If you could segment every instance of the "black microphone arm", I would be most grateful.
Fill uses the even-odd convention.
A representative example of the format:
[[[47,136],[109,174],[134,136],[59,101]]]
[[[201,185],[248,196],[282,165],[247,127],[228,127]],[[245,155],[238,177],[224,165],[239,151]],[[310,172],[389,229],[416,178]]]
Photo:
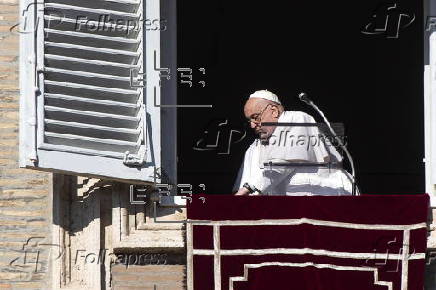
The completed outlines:
[[[300,100],[315,109],[318,113],[321,116],[328,127],[330,131],[333,136],[345,153],[349,162],[351,167],[352,183],[352,194],[355,195],[360,195],[360,192],[357,187],[356,180],[354,162],[351,155],[346,147],[336,133],[322,111],[315,105],[313,101],[309,99],[306,93],[302,92],[298,95],[298,96]]]

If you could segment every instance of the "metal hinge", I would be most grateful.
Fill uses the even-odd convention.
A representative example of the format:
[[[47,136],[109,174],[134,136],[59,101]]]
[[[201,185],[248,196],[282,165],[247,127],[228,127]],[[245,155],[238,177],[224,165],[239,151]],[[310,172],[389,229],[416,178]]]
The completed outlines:
[[[130,154],[129,150],[124,153],[123,164],[127,166],[139,167],[143,165],[145,162],[146,154],[147,150],[146,150],[145,146],[141,146],[139,150],[138,154]]]

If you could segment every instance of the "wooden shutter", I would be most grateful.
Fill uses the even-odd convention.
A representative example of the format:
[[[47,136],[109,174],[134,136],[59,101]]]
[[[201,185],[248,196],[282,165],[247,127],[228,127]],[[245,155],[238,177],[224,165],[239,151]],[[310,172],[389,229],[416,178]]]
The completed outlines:
[[[143,19],[159,18],[159,6],[157,1],[131,0],[47,0],[43,3],[23,0],[21,5],[28,8],[21,18],[21,86],[20,165],[24,167],[127,180],[153,181],[155,169],[160,163],[160,112],[153,102],[146,102],[155,98],[153,88],[157,88],[156,98],[160,97],[158,78],[152,68],[154,51],[160,56],[159,33],[152,34],[143,30]],[[132,72],[135,77],[138,72],[144,72],[143,80],[147,87],[132,86],[131,79]]]

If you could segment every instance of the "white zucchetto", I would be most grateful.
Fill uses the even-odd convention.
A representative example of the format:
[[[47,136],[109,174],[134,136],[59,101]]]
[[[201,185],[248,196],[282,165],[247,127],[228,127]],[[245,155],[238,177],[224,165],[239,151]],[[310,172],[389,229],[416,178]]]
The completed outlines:
[[[267,90],[259,90],[251,94],[249,98],[259,98],[275,102],[281,105],[281,103],[277,95]]]

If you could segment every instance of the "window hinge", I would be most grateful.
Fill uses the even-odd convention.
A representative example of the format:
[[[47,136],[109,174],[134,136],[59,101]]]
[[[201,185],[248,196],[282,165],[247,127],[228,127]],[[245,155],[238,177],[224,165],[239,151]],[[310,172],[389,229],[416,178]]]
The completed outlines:
[[[129,150],[124,153],[123,164],[127,166],[131,166],[138,167],[142,166],[145,162],[146,153],[146,149],[145,146],[141,146],[139,151],[138,154],[130,154]]]
[[[30,152],[32,153],[28,155],[28,158],[30,162],[34,164],[38,162],[38,159],[36,155],[36,152]]]

